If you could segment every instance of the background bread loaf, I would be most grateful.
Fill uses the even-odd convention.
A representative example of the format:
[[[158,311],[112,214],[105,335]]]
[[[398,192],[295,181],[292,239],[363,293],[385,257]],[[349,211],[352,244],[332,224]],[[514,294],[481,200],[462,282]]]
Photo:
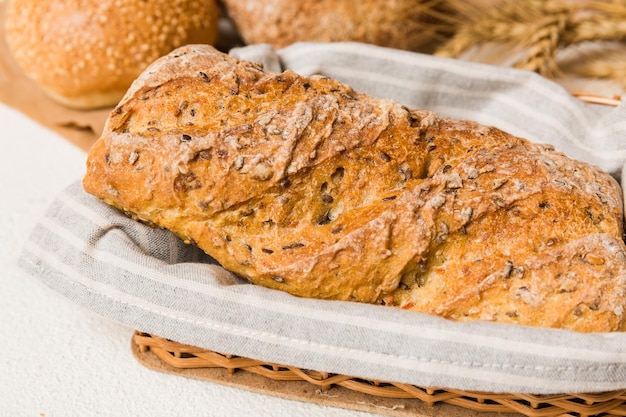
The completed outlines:
[[[183,47],[154,63],[134,84],[111,115],[104,132],[89,154],[84,189],[139,220],[170,229],[188,243],[195,243],[226,267],[255,283],[301,296],[385,304],[462,321],[484,320],[587,331],[611,331],[625,328],[626,280],[621,193],[616,180],[592,166],[569,158],[546,145],[534,144],[491,127],[445,118],[428,111],[409,109],[394,101],[373,98],[323,76],[302,77],[290,71],[279,74],[265,73],[258,64],[240,61],[204,45]]]
[[[420,0],[365,0],[361,1],[345,0],[320,1],[312,0],[223,0],[224,6],[246,44],[267,43],[279,48],[301,41],[329,42],[344,41],[354,41],[407,50],[432,50],[453,32],[453,11],[445,0],[426,1]]]
[[[218,9],[215,0],[208,0],[200,2],[185,0],[166,1],[113,0],[60,0],[54,1],[10,0],[6,12],[5,22],[7,42],[16,60],[27,76],[33,80],[52,98],[67,106],[84,109],[116,105],[134,79],[155,59],[186,43],[204,43],[211,44],[216,40],[218,29]]]

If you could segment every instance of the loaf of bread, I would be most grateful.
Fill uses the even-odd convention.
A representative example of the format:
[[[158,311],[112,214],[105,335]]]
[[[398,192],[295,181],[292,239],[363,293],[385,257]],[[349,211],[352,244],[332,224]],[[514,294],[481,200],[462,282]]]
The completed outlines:
[[[117,0],[62,0],[48,1],[26,0],[10,0],[7,6],[5,19],[6,39],[10,50],[25,74],[55,101],[72,108],[87,109],[116,105],[134,80],[154,60],[180,46],[190,43],[214,43],[218,33],[218,9],[216,0],[206,0],[201,2],[186,0],[167,1]]]
[[[394,101],[373,98],[325,76],[303,77],[289,70],[279,74],[267,73],[258,64],[237,60],[210,47],[195,45],[181,48],[154,63],[136,81],[109,118],[103,134],[89,153],[84,188],[89,192],[140,221],[168,229],[186,241],[197,245],[227,268],[254,283],[300,296],[383,304],[435,315],[458,321],[481,320],[570,329],[586,332],[625,329],[626,259],[622,233],[622,195],[616,180],[593,166],[569,158],[546,145],[540,145],[473,122],[446,118],[425,110],[412,110]]]
[[[417,51],[428,51],[433,50],[437,42],[447,38],[454,30],[451,8],[446,0],[339,0],[329,1],[307,0],[223,0],[224,7],[243,40],[248,44],[265,43],[281,48],[296,42],[323,42],[354,41],[401,49]]]

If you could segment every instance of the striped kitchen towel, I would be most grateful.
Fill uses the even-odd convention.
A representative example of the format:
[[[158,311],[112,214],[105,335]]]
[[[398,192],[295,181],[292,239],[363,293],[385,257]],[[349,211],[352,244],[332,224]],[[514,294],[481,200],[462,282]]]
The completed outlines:
[[[167,231],[142,225],[85,193],[79,180],[60,194],[34,229],[23,250],[19,265],[48,286],[86,309],[130,327],[181,342],[221,352],[320,371],[427,386],[480,391],[546,394],[602,391],[626,388],[626,334],[584,334],[567,331],[482,322],[456,323],[432,316],[382,306],[299,298],[277,291],[251,285],[224,269],[194,246],[186,245]],[[626,126],[624,106],[615,109],[581,104],[559,86],[531,73],[352,43],[331,44],[299,44],[277,51],[263,44],[231,51],[239,58],[263,62],[270,71],[290,69],[305,75],[317,73],[334,77],[360,90],[380,97],[396,99],[410,107],[427,108],[448,116],[473,119],[539,142],[549,142],[574,157],[592,162],[618,177],[626,155],[626,140],[620,133]]]

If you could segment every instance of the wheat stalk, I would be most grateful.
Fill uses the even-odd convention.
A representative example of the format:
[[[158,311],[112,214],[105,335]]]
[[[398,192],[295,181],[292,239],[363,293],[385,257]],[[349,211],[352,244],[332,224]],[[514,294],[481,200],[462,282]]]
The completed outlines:
[[[573,23],[571,30],[566,33],[563,40],[567,45],[587,41],[610,40],[621,40],[626,38],[626,16],[610,15],[612,16],[592,16],[583,21]]]
[[[548,15],[542,19],[535,25],[536,29],[528,40],[528,44],[525,55],[514,66],[518,68],[537,72],[548,77],[554,77],[560,73],[557,65],[555,59],[557,49],[561,40],[562,34],[568,20],[568,13],[563,12],[553,15]]]
[[[603,49],[585,53],[581,56],[577,56],[576,59],[565,60],[560,63],[561,68],[569,73],[582,77],[607,80],[616,82],[626,89],[626,47],[614,45],[616,47],[604,47]]]
[[[452,7],[466,17],[466,22],[460,25],[455,35],[434,53],[437,55],[458,58],[487,44],[497,43],[503,46],[499,51],[512,51],[519,55],[513,63],[515,67],[538,72],[543,75],[553,77],[561,73],[556,60],[557,52],[572,45],[588,41],[611,40],[626,40],[626,0],[599,0],[594,1],[552,0],[505,1],[488,8],[474,8],[462,0],[450,0]],[[591,72],[600,73],[600,65]]]
[[[448,0],[422,0],[417,2],[413,1],[402,3],[399,14],[409,17],[403,22],[407,27],[405,31],[430,40],[431,44],[431,53],[434,46],[442,44],[451,38],[460,23],[449,5]]]

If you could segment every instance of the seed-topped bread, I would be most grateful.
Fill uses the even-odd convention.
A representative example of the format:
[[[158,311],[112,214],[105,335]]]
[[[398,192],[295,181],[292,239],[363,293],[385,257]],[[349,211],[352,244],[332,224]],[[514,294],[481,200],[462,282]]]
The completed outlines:
[[[58,0],[52,1],[10,0],[7,5],[5,23],[7,43],[14,57],[27,76],[52,98],[64,105],[75,108],[86,109],[116,105],[130,86],[133,80],[154,60],[180,46],[190,43],[215,43],[218,32],[218,7],[215,0],[208,0],[200,2],[185,0],[164,1],[118,0]]]
[[[104,132],[89,154],[84,186],[87,191],[141,221],[167,228],[189,243],[197,244],[226,268],[258,284],[300,296],[384,304],[458,320],[484,320],[586,331],[613,331],[625,328],[626,262],[622,232],[621,190],[614,179],[591,165],[571,159],[551,148],[473,122],[446,118],[425,110],[412,110],[394,101],[373,98],[325,76],[303,77],[291,71],[276,74],[264,72],[258,64],[237,60],[208,46],[184,46],[154,63],[134,84],[111,115]]]

